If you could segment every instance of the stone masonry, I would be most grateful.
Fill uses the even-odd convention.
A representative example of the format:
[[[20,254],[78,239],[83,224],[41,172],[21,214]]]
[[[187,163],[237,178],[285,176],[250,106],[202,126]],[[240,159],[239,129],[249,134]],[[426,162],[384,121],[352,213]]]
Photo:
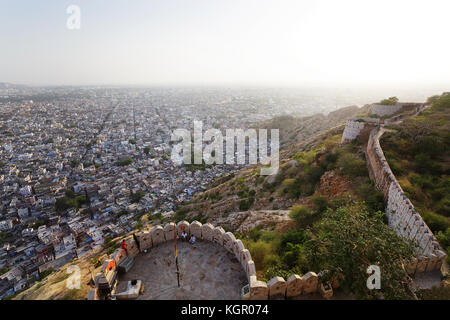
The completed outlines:
[[[141,246],[141,250],[156,250],[166,242],[173,241],[174,235],[179,239],[182,229],[188,233],[197,234],[197,241],[205,241],[214,243],[222,247],[233,255],[241,265],[248,281],[248,290],[249,294],[246,298],[254,300],[265,300],[271,298],[290,298],[299,296],[303,294],[313,294],[319,291],[318,280],[319,276],[313,272],[309,272],[302,277],[298,275],[292,275],[286,280],[281,277],[275,277],[266,283],[257,279],[256,272],[256,268],[249,251],[244,246],[243,242],[235,237],[231,232],[226,232],[220,227],[215,227],[208,223],[204,225],[197,221],[190,223],[186,221],[182,221],[177,224],[169,223],[164,226],[159,225],[152,227],[149,232],[142,232],[137,235]],[[128,256],[135,258],[139,255],[137,245],[132,237],[127,237],[127,252],[123,249],[117,249],[105,263],[103,268],[96,276],[96,287],[90,290],[88,297],[92,300],[98,299],[99,284],[103,283],[103,288],[113,286],[114,279],[117,279],[118,265]],[[148,297],[161,297],[157,291],[157,293],[147,294]]]
[[[405,107],[415,107],[410,114],[396,116],[381,122],[371,122],[376,125],[372,127],[369,136],[362,142],[367,142],[366,157],[370,178],[374,181],[376,189],[383,193],[389,225],[397,234],[407,239],[415,241],[418,246],[416,250],[418,256],[407,264],[406,268],[408,273],[412,274],[440,269],[446,255],[440,246],[435,237],[420,215],[416,212],[412,203],[406,196],[388,164],[381,147],[379,140],[384,131],[382,122],[386,123],[401,122],[403,117],[419,114],[425,107],[423,104],[418,104],[410,103],[408,104],[399,104],[396,106],[379,106],[388,113],[380,114],[376,112],[379,109],[376,104],[372,105],[371,112],[380,115],[389,115],[394,113]],[[348,142],[357,139],[361,139],[363,131],[367,129],[365,122],[348,119],[342,138],[342,143]]]

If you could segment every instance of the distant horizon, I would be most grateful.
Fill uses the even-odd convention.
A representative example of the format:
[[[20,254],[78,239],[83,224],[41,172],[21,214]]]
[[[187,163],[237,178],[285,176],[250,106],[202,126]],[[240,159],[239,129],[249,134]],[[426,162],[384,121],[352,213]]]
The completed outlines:
[[[398,89],[403,90],[413,90],[418,89],[450,91],[450,84],[376,84],[372,85],[350,84],[344,85],[307,83],[301,84],[287,84],[253,83],[172,83],[150,83],[146,84],[116,83],[100,83],[96,84],[92,83],[78,84],[58,84],[54,83],[46,84],[39,84],[23,82],[0,81],[0,84],[4,84],[34,88],[57,87],[105,87],[128,88],[235,88],[250,89],[254,88],[283,89],[320,89],[343,90],[367,90],[371,89],[392,90]]]
[[[180,94],[215,93],[238,97],[250,98],[259,96],[267,99],[300,98],[305,104],[312,103],[312,112],[319,104],[322,109],[312,113],[328,113],[343,108],[353,106],[361,107],[368,104],[376,103],[388,97],[397,96],[400,102],[425,102],[429,97],[450,91],[450,86],[394,86],[390,85],[380,86],[343,86],[339,87],[319,85],[275,86],[257,84],[247,85],[230,84],[226,85],[211,84],[205,85],[167,85],[160,84],[146,85],[99,85],[26,85],[15,83],[8,83],[12,85],[18,85],[17,90],[23,90],[26,96],[45,94],[40,89],[63,95],[67,92],[104,90],[131,91],[146,93],[156,96],[167,93]],[[324,102],[318,104],[320,100]]]

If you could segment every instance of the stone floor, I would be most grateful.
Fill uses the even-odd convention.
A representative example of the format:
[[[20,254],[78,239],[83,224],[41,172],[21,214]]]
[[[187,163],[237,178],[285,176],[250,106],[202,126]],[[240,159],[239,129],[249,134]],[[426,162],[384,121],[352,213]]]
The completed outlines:
[[[240,299],[241,288],[247,284],[246,274],[238,261],[233,255],[217,244],[206,241],[202,241],[192,245],[188,243],[177,241],[180,276],[180,289],[177,285],[177,278],[174,254],[174,241],[169,241],[138,255],[135,259],[135,263],[128,273],[120,276],[119,281],[138,279],[142,280],[144,285],[144,293],[137,299],[144,300],[156,299],[163,300],[185,299],[192,300],[218,300],[225,299],[235,300]]]

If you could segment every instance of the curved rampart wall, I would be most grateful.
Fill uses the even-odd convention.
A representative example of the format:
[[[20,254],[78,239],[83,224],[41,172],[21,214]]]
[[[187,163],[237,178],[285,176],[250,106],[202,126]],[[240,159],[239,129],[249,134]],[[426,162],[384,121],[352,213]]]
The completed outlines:
[[[417,250],[418,258],[408,264],[407,269],[410,274],[434,270],[440,268],[446,256],[433,234],[420,215],[414,208],[414,206],[405,194],[389,166],[382,150],[379,140],[384,131],[380,127],[372,130],[368,141],[366,153],[366,158],[368,165],[370,178],[374,181],[376,189],[383,193],[386,205],[386,213],[389,222],[389,226],[399,235],[405,238],[415,241],[418,245]]]
[[[194,234],[198,240],[210,241],[218,244],[235,256],[246,273],[249,285],[249,299],[256,300],[268,299],[274,297],[284,297],[289,298],[305,294],[314,293],[320,291],[324,294],[332,294],[332,288],[325,289],[323,285],[319,285],[319,276],[313,272],[309,272],[302,276],[296,275],[292,275],[286,280],[281,277],[275,277],[267,282],[257,280],[255,264],[251,257],[250,251],[245,248],[243,243],[240,239],[236,239],[232,232],[227,232],[220,226],[215,227],[209,223],[203,224],[197,221],[190,223],[186,221],[182,221],[177,224],[169,223],[164,226],[159,225],[151,228],[149,232],[142,232],[137,235],[139,242],[141,251],[148,250],[166,241],[174,240],[175,230],[178,239],[184,229],[188,235]],[[118,266],[128,258],[134,258],[140,253],[137,244],[132,236],[125,238],[127,245],[127,250],[119,248],[104,262],[101,270],[95,277],[95,288],[91,289],[88,295],[88,299],[93,300],[98,299],[98,289],[111,289],[117,276]],[[337,280],[333,284],[334,289],[340,285]]]

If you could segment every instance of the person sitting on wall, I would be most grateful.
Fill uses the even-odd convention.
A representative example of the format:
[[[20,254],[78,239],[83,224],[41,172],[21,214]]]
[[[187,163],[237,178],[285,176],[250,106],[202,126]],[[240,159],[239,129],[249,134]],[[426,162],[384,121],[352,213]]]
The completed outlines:
[[[193,234],[190,238],[189,242],[192,244],[194,244],[196,240],[195,236]]]
[[[127,245],[127,244],[125,240],[122,240],[121,244],[121,248],[125,250],[125,251],[128,256]]]
[[[183,230],[181,236],[182,241],[185,242],[187,239],[187,234],[185,230]]]

